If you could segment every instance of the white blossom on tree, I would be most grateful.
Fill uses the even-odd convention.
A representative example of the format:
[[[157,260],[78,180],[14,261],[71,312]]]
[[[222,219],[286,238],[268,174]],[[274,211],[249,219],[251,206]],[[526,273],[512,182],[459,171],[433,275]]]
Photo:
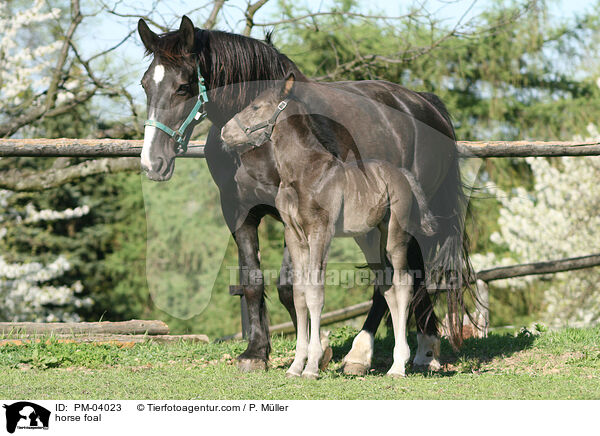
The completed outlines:
[[[499,260],[493,253],[472,256],[475,266],[479,269],[505,264],[534,262],[594,254],[600,251],[600,157],[562,157],[551,161],[545,158],[527,158],[526,162],[530,165],[534,180],[534,190],[529,192],[519,187],[509,194],[497,190],[497,197],[502,204],[499,220],[500,231],[491,234],[491,242],[508,247],[512,257]],[[552,279],[544,295],[546,323],[555,326],[585,326],[600,323],[600,271],[595,268],[543,276]],[[523,287],[525,280],[532,282],[541,278],[532,276],[497,282],[513,288]],[[589,125],[588,130],[592,139],[599,140],[600,136],[595,126]]]
[[[25,222],[54,221],[54,220],[78,218],[88,214],[90,210],[89,206],[85,205],[80,207],[66,209],[62,211],[57,211],[48,209],[40,210],[36,210],[34,205],[30,203],[26,207],[27,218],[25,218]]]
[[[23,94],[27,91],[35,92],[46,88],[49,84],[49,75],[43,73],[51,68],[57,51],[60,47],[62,41],[55,41],[34,46],[25,46],[18,41],[24,27],[58,18],[60,12],[58,8],[48,9],[44,0],[36,0],[31,8],[13,13],[6,2],[0,2],[0,113],[4,113],[23,103]],[[36,104],[36,99],[28,104]]]
[[[74,309],[89,306],[94,302],[88,297],[83,298],[78,295],[84,290],[81,282],[77,281],[69,286],[50,284],[62,277],[72,267],[64,255],[58,255],[55,260],[47,264],[36,262],[15,263],[7,261],[4,256],[0,255],[0,320],[17,322],[22,321],[50,322],[55,321],[80,321],[79,315],[75,314]],[[21,226],[41,221],[76,218],[89,213],[89,207],[85,206],[63,211],[56,211],[46,210],[38,211],[31,205],[26,206],[26,216],[22,217],[16,211],[7,209],[8,205],[7,200],[12,194],[10,191],[0,190],[0,239],[4,238],[8,231],[8,226]]]

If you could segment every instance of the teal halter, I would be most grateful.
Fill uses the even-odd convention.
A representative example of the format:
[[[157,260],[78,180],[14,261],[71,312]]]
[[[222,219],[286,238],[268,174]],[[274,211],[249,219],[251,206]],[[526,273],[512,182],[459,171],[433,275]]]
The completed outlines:
[[[206,117],[206,112],[201,112],[201,109],[204,104],[208,102],[207,90],[204,83],[204,79],[201,74],[198,62],[196,62],[199,89],[198,100],[189,114],[178,130],[175,131],[159,121],[149,119],[145,121],[144,126],[152,126],[161,130],[171,137],[177,144],[177,149],[176,151],[178,154],[187,152],[187,147],[189,140],[189,136],[186,140],[186,131],[189,126],[194,120],[199,121]]]

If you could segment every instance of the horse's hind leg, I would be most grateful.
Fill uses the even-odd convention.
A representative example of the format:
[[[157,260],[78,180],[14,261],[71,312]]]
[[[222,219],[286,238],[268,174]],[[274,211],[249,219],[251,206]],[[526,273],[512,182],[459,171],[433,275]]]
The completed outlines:
[[[343,359],[344,365],[344,373],[352,375],[364,375],[371,366],[374,344],[374,337],[377,329],[387,309],[387,305],[383,296],[383,283],[374,283],[373,303],[363,327],[357,336],[354,338],[351,350]],[[360,247],[370,268],[374,271],[377,278],[380,279],[384,276],[383,260],[381,254],[381,234],[379,229],[374,229],[365,235],[355,237],[355,240]]]
[[[408,270],[407,256],[409,235],[404,231],[407,221],[403,216],[399,217],[392,212],[389,223],[386,247],[386,254],[393,267],[392,287],[385,291],[384,295],[390,309],[394,331],[395,344],[393,355],[393,364],[387,374],[391,376],[405,376],[405,368],[410,356],[410,352],[406,335],[409,310],[413,287],[413,277]]]
[[[425,268],[422,253],[417,240],[414,236],[409,242],[408,253],[408,261],[409,269],[413,275],[414,282],[413,287],[414,294],[413,301],[413,310],[417,327],[417,340],[418,346],[413,363],[414,366],[425,369],[435,371],[440,369],[439,356],[440,358],[440,342],[437,325],[438,321],[433,309],[432,302],[426,288],[425,277]]]
[[[400,178],[398,173],[398,179],[388,185],[390,196],[390,207],[389,222],[380,224],[381,231],[385,238],[385,255],[393,268],[392,285],[384,294],[389,307],[393,325],[395,343],[393,355],[393,365],[387,373],[391,376],[405,376],[405,369],[410,356],[410,350],[407,340],[407,324],[412,296],[414,280],[413,275],[409,269],[408,257],[409,251],[409,244],[411,237],[407,230],[410,218],[413,197],[409,182]]]

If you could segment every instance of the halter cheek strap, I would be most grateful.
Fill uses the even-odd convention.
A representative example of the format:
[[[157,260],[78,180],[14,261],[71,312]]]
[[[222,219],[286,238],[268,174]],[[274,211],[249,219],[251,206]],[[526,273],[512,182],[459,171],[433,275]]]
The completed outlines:
[[[173,139],[177,144],[177,148],[176,152],[179,154],[186,153],[190,135],[186,135],[186,131],[193,121],[200,121],[206,117],[206,112],[201,110],[204,104],[208,102],[207,90],[204,83],[204,79],[201,74],[198,61],[196,61],[199,91],[198,100],[187,117],[178,129],[174,130],[159,121],[149,119],[145,121],[144,126],[152,126],[161,130]]]
[[[267,120],[249,127],[243,124],[236,115],[232,118],[246,135],[248,139],[248,143],[253,145],[253,147],[257,147],[270,140],[271,135],[275,126],[277,118],[280,114],[287,106],[290,99],[288,98],[279,103],[273,115]],[[250,134],[261,129],[265,130],[256,138],[251,138]]]

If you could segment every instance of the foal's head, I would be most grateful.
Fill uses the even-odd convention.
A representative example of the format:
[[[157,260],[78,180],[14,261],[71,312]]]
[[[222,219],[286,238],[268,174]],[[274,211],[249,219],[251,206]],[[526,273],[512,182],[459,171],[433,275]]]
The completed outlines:
[[[274,86],[265,90],[261,93],[245,108],[231,119],[221,130],[221,136],[225,144],[228,148],[236,151],[242,153],[250,149],[261,145],[270,139],[270,134],[279,114],[285,109],[288,100],[292,94],[295,83],[295,78],[294,73],[289,73],[281,86]]]
[[[144,20],[140,19],[138,25],[139,34],[148,54],[153,54],[153,60],[143,77],[141,82],[147,97],[148,120],[155,121],[176,131],[180,127],[196,103],[199,92],[199,81],[196,56],[194,53],[195,31],[193,23],[188,17],[183,16],[179,30],[159,35],[151,31]],[[159,181],[168,180],[172,176],[178,143],[164,131],[152,125],[146,125],[144,135],[144,143],[141,156],[141,166],[150,179]],[[194,123],[185,131],[188,139]]]

